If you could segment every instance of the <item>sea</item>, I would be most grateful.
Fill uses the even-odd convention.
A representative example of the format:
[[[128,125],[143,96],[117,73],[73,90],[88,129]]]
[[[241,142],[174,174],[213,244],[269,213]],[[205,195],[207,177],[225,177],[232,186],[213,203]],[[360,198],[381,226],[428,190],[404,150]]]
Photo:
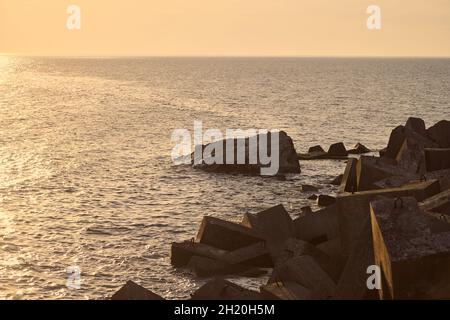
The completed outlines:
[[[253,129],[284,130],[293,139],[297,152],[306,152],[310,146],[320,144],[326,150],[331,143],[344,142],[349,149],[359,142],[376,151],[386,146],[391,130],[413,116],[423,118],[429,126],[442,119],[450,120],[450,59],[388,58],[332,58],[118,57],[30,57],[3,55],[0,59],[0,299],[107,299],[129,279],[169,299],[185,299],[208,279],[198,278],[187,269],[175,269],[170,264],[170,243],[192,239],[206,214],[239,223],[246,212],[254,213],[282,203],[293,218],[298,217],[303,206],[317,207],[300,188],[303,183],[318,186],[321,194],[335,194],[338,188],[329,183],[345,169],[345,161],[333,160],[301,161],[302,174],[286,176],[286,182],[275,178],[209,173],[195,170],[187,165],[175,165],[171,157],[175,142],[172,138],[173,130],[184,129],[193,133],[195,121],[201,121],[204,129]],[[228,279],[249,288],[257,288],[267,280],[267,276],[253,279],[234,277]]]

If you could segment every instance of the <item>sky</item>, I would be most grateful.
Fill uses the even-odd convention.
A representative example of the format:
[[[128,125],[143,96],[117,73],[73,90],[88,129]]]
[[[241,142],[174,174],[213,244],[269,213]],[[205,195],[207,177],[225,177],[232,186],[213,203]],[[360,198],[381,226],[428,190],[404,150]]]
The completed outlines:
[[[47,55],[87,55],[106,56],[110,55],[161,56],[450,56],[450,0],[219,0],[6,0],[0,0],[0,52],[14,54]],[[69,15],[66,11],[70,4],[78,5],[81,10],[81,30],[70,30],[65,26]],[[369,16],[366,11],[369,5],[377,5],[381,10],[381,30],[369,30],[365,24]]]

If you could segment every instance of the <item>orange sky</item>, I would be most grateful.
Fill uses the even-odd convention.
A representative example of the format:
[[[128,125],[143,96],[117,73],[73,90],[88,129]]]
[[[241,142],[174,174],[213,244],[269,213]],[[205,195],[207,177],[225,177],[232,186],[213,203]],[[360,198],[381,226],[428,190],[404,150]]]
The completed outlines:
[[[0,52],[45,55],[224,55],[251,56],[310,56],[314,55],[329,56],[450,56],[450,0],[222,0],[4,0],[0,0]],[[367,7],[372,4],[380,5],[382,14],[382,28],[379,32],[366,29]],[[81,6],[81,31],[70,31],[66,29],[67,8],[70,3]]]

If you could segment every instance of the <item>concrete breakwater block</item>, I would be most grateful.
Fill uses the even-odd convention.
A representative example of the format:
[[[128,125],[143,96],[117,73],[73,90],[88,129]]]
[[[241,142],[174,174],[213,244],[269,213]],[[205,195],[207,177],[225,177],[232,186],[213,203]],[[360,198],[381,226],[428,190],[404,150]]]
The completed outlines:
[[[450,290],[443,290],[436,292],[436,288],[450,288],[450,232],[432,233],[429,224],[429,219],[419,207],[416,199],[409,197],[394,199],[377,199],[371,203],[371,219],[375,258],[375,263],[381,268],[383,279],[379,298],[386,299],[450,299]]]
[[[218,277],[216,277],[201,287],[191,295],[191,300],[262,300],[262,295],[258,292],[250,290],[243,288],[236,284]]]
[[[325,207],[329,206],[335,203],[336,202],[336,198],[332,196],[328,195],[319,195],[317,201],[318,206]]]
[[[346,149],[344,144],[342,142],[338,143],[332,144],[326,153],[321,146],[316,146],[309,148],[308,153],[298,153],[298,160],[319,160],[324,159],[339,160],[348,159],[348,153]]]
[[[339,280],[337,283],[336,295],[332,299],[341,300],[354,300],[367,299],[369,300],[376,299],[378,294],[377,292],[371,292],[366,285],[368,276],[367,271],[367,267],[374,264],[374,255],[371,228],[369,216],[367,218],[360,229],[357,236],[354,241],[347,260],[346,260]]]
[[[207,245],[190,241],[179,243],[173,243],[171,251],[171,264],[177,267],[186,267],[195,272],[196,276],[205,277],[214,275],[237,274],[244,273],[260,275],[264,273],[255,269],[255,267],[268,268],[273,266],[273,261],[264,243],[258,243],[232,251],[223,250]]]
[[[125,285],[114,294],[111,298],[111,300],[164,300],[164,298],[153,292],[139,285],[132,281],[128,281]]]
[[[190,261],[193,256],[205,257],[214,260],[223,260],[227,252],[226,250],[222,250],[205,244],[199,243],[192,241],[187,241],[179,243],[172,243],[171,250],[171,264],[176,267],[183,267],[187,265]]]
[[[336,285],[332,279],[311,256],[306,255],[302,255],[289,259],[284,263],[276,266],[274,270],[273,283],[278,282],[288,282],[286,281],[294,282],[312,291],[312,299],[327,299],[335,295]]]
[[[343,174],[341,174],[339,175],[331,181],[330,180],[329,184],[339,186],[341,185],[343,178]]]
[[[285,282],[279,282],[271,283],[261,286],[260,291],[262,296],[267,300],[309,300],[313,298],[312,291],[294,282],[287,281]]]
[[[309,242],[316,245],[338,237],[339,236],[338,215],[337,205],[332,205],[316,212],[298,218],[294,220],[295,232],[295,236],[299,239]]]
[[[437,123],[431,127],[427,129],[427,134],[429,138],[433,141],[441,148],[450,148],[450,121],[446,120],[442,120]]]
[[[263,241],[263,240],[256,231],[246,226],[212,217],[206,216],[202,222],[197,235],[197,242],[215,247],[216,248],[230,251]]]
[[[357,239],[361,230],[364,226],[365,222],[370,215],[370,201],[374,200],[377,196],[382,196],[392,198],[407,196],[412,196],[418,201],[422,201],[440,192],[439,182],[435,180],[413,183],[397,188],[383,189],[360,192],[353,194],[348,194],[339,196],[336,203],[338,214],[338,218],[339,232],[342,244],[343,255],[347,257],[351,250],[352,246]]]
[[[335,157],[344,157],[348,156],[348,153],[345,146],[342,142],[341,142],[330,145],[328,152],[327,151],[328,156]]]
[[[356,191],[364,191],[380,189],[381,187],[376,183],[393,176],[400,176],[405,177],[406,181],[414,180],[419,178],[419,176],[403,170],[397,167],[394,162],[384,158],[362,156],[357,162],[356,168],[357,186]]]
[[[251,228],[258,234],[260,238],[264,239],[267,248],[270,252],[274,261],[287,240],[294,237],[294,225],[291,217],[282,205],[278,205],[276,206],[260,212],[255,215],[248,214],[244,216],[243,223]]]
[[[318,192],[319,190],[319,188],[312,185],[303,184],[302,187],[302,191],[305,192]]]
[[[250,277],[258,277],[262,275],[266,274],[266,271],[258,268],[247,265],[239,264],[231,264],[224,261],[218,260],[197,256],[193,256],[187,265],[188,269],[192,270],[198,277],[206,277],[222,275],[240,274],[244,274]]]
[[[355,154],[360,155],[358,154],[363,154],[371,152],[371,150],[362,144],[361,143],[357,143],[354,147],[353,149],[348,150],[348,154]]]
[[[356,192],[357,190],[357,164],[358,160],[354,158],[349,158],[347,162],[347,163],[343,176],[339,190],[340,193],[349,192]]]
[[[450,189],[449,189],[435,195],[427,199],[420,203],[420,206],[422,210],[423,210],[450,216]]]
[[[326,273],[335,281],[336,281],[339,275],[340,271],[338,268],[337,263],[328,255],[315,246],[305,241],[297,239],[291,239],[287,241],[282,252],[276,262],[276,267],[282,265],[291,259],[300,256],[306,255],[311,256]],[[277,271],[274,271],[268,282],[276,282],[277,278]]]
[[[259,242],[254,244],[228,252],[223,256],[223,260],[228,263],[233,265],[239,264],[251,266],[255,266],[265,268],[270,268],[274,266],[273,260],[267,247],[265,242]]]
[[[433,148],[435,149],[425,149],[426,169],[428,171],[435,171],[447,169],[450,169],[450,148],[443,149],[439,149]]]

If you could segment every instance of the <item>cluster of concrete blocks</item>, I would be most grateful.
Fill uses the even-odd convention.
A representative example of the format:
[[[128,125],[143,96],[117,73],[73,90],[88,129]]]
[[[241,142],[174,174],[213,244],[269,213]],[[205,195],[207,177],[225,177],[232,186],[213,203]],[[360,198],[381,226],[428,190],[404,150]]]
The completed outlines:
[[[334,203],[316,212],[309,212],[293,220],[282,205],[254,214],[245,213],[240,224],[211,217],[204,217],[196,238],[185,242],[173,243],[171,250],[171,263],[176,267],[188,268],[201,277],[211,277],[210,281],[192,294],[192,299],[238,300],[273,299],[292,300],[331,299],[450,299],[450,168],[448,156],[450,145],[450,122],[440,122],[426,131],[423,120],[410,118],[405,126],[398,127],[392,132],[388,146],[379,157],[362,156],[358,159],[349,159],[341,182],[339,193]],[[268,282],[257,291],[246,289],[224,279],[225,275],[258,276],[267,271],[271,272]],[[381,274],[380,287],[374,289],[367,286],[369,266],[378,266]],[[145,292],[144,297],[161,298]],[[123,300],[124,287],[117,296]],[[126,284],[132,288],[139,288],[134,284]]]
[[[343,142],[338,142],[340,143],[335,143],[329,146],[328,151],[326,151],[319,145],[314,146],[310,148],[307,153],[298,153],[298,160],[310,160],[329,159],[338,160],[347,159],[351,155],[357,155],[369,153],[372,151],[361,143],[357,143],[352,149],[347,150]]]

